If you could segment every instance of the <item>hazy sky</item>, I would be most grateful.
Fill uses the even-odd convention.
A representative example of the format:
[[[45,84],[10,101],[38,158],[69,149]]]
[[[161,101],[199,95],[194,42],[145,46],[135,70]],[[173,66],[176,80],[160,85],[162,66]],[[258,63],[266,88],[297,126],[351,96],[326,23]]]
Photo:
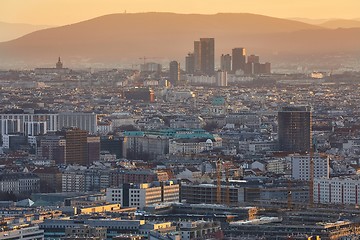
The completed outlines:
[[[300,17],[317,19],[324,18],[360,18],[360,0],[0,0],[0,21],[18,23],[60,25],[72,23],[111,13],[123,13],[125,10],[130,13],[139,12],[166,12],[189,13],[202,13],[209,14],[221,12],[243,12],[254,13],[284,18],[293,17]]]

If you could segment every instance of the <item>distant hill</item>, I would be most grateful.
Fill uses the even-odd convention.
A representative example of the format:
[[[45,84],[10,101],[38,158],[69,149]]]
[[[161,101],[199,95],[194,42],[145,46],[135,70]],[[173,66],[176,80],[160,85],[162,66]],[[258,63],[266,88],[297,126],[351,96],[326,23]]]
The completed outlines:
[[[37,31],[12,41],[0,43],[0,67],[9,64],[32,66],[39,66],[45,63],[53,64],[57,57],[61,55],[66,67],[80,63],[91,63],[118,64],[126,62],[140,63],[139,58],[143,56],[166,60],[176,59],[182,61],[187,53],[193,50],[193,41],[203,37],[214,37],[218,56],[222,53],[230,53],[233,47],[246,47],[249,53],[259,54],[263,60],[270,60],[286,56],[305,55],[312,56],[316,54],[344,52],[348,51],[355,52],[360,50],[359,38],[360,40],[360,29],[325,29],[321,27],[290,20],[276,18],[252,14],[235,14],[229,13],[210,15],[162,13],[138,13],[136,14],[113,14],[100,17],[74,24]]]
[[[301,22],[314,25],[319,25],[328,21],[335,20],[333,19],[318,19],[302,18],[299,17],[295,18],[289,18],[289,20],[292,20]]]
[[[339,19],[335,20],[331,20],[318,25],[322,27],[335,29],[338,28],[360,28],[360,21],[358,20],[350,20],[342,19]]]
[[[51,27],[52,26],[38,25],[34,25],[18,23],[12,23],[0,22],[0,42],[2,42],[7,41],[15,39],[32,32],[43,29]]]

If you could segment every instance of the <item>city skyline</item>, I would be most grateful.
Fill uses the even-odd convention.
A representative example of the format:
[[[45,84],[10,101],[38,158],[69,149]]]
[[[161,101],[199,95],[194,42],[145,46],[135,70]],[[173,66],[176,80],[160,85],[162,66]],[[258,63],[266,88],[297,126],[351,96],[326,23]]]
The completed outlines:
[[[94,0],[87,1],[83,0],[73,1],[67,0],[59,2],[51,0],[44,1],[44,0],[27,1],[21,0],[15,1],[3,0],[0,12],[0,21],[12,23],[44,24],[51,25],[63,25],[70,24],[109,14],[115,13],[160,12],[169,12],[191,14],[203,14],[230,13],[251,13],[282,18],[299,18],[322,19],[332,19],[336,18],[347,19],[351,19],[360,18],[360,14],[356,10],[360,8],[360,2],[355,0],[341,1],[337,0],[329,2],[324,0],[316,1],[288,1],[278,0],[272,1],[260,0],[252,2],[248,2],[232,0],[219,1],[213,0],[209,0],[204,8],[202,1],[191,1],[187,0],[179,2],[172,2],[161,0],[154,0],[150,2],[145,0],[129,1],[130,0],[120,1],[110,0],[105,4],[102,2]]]

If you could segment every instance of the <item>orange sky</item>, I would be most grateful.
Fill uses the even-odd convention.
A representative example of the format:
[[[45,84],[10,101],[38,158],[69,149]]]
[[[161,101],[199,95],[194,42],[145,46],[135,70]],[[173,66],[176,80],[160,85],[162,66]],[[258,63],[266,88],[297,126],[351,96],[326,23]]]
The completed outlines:
[[[60,25],[73,23],[99,16],[112,13],[117,13],[126,11],[130,13],[139,12],[166,12],[189,13],[201,13],[208,14],[222,12],[244,12],[255,13],[277,17],[287,18],[292,17],[300,17],[317,19],[326,18],[360,18],[360,0],[256,0],[0,0],[0,21],[18,23],[42,24],[53,25]]]

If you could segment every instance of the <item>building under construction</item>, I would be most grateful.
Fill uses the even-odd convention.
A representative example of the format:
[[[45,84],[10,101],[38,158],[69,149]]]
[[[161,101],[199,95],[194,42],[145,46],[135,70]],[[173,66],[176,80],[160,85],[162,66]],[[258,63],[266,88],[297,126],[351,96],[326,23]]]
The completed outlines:
[[[281,109],[278,113],[278,130],[279,148],[281,151],[292,152],[309,152],[311,145],[311,124],[312,118],[311,111],[311,107],[307,106],[286,106]]]

